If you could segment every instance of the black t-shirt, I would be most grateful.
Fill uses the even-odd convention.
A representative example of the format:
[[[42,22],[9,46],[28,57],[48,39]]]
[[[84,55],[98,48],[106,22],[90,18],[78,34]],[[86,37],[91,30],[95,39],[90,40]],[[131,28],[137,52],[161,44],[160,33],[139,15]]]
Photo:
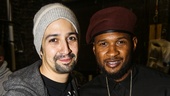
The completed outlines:
[[[42,76],[43,80],[48,92],[49,96],[74,96],[74,92],[75,92],[73,89],[72,84],[70,82],[64,83],[54,82],[56,81],[51,80],[43,75]],[[68,81],[70,81],[69,79]]]

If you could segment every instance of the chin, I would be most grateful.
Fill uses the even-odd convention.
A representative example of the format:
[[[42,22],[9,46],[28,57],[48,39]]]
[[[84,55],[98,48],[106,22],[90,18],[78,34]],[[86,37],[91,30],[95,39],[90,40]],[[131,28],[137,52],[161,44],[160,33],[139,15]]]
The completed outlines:
[[[129,64],[126,66],[125,66],[117,71],[109,70],[111,71],[106,70],[103,68],[101,68],[101,70],[104,74],[110,78],[115,79],[119,79],[123,77],[128,71],[131,67],[131,65]]]

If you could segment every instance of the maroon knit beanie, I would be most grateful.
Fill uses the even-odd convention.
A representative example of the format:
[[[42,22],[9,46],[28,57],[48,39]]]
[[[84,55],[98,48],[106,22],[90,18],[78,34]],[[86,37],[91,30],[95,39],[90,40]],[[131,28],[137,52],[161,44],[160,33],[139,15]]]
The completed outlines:
[[[133,34],[134,29],[137,18],[135,14],[130,10],[126,8],[117,6],[113,7],[111,7],[103,9],[97,12],[91,17],[90,22],[86,35],[86,41],[88,44],[91,43],[94,38],[94,37],[98,35],[109,31],[112,32],[124,32]]]

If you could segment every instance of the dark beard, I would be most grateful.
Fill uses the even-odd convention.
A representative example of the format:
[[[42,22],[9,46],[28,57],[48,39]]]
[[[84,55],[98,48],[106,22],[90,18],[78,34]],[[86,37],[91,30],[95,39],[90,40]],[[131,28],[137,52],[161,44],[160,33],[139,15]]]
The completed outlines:
[[[71,72],[74,68],[75,64],[76,66],[76,61],[72,62],[73,64],[70,66],[65,65],[66,68],[65,68],[61,66],[57,63],[55,63],[55,67],[55,68],[59,73],[63,74]],[[76,57],[75,56],[75,54],[71,53],[72,54],[65,55],[61,54],[59,55],[55,55],[53,59],[54,61],[55,62],[58,60],[63,58],[67,56],[67,57],[72,58]]]
[[[124,76],[126,72],[127,73],[129,69],[131,69],[133,65],[133,64],[134,63],[130,62],[126,64],[121,70],[116,73],[112,73],[111,75],[111,73],[107,73],[107,71],[103,68],[105,67],[101,67],[101,71],[106,75],[109,77],[107,78],[113,78],[111,79],[117,80],[123,77],[123,74]]]
[[[71,66],[67,66],[67,68],[63,68],[63,67],[56,63],[55,65],[55,69],[61,74],[70,73],[72,71],[73,71],[74,68],[76,64],[76,62],[75,60]],[[66,66],[65,65],[65,67],[66,67]]]
[[[103,68],[105,67],[100,66],[100,68],[104,75],[105,74],[107,76],[109,77],[107,78],[111,78],[115,80],[121,79],[133,66],[134,65],[132,61],[133,53],[131,52],[132,55],[131,56],[129,62],[122,67],[122,69],[121,69],[116,73],[109,73]]]

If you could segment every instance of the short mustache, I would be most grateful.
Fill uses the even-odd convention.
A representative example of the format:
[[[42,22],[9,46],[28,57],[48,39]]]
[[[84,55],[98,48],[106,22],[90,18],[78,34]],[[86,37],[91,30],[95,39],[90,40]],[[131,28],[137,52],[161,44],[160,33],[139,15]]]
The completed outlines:
[[[62,59],[63,58],[67,57],[71,58],[75,57],[75,54],[71,53],[72,54],[65,54],[55,55],[54,60]]]

